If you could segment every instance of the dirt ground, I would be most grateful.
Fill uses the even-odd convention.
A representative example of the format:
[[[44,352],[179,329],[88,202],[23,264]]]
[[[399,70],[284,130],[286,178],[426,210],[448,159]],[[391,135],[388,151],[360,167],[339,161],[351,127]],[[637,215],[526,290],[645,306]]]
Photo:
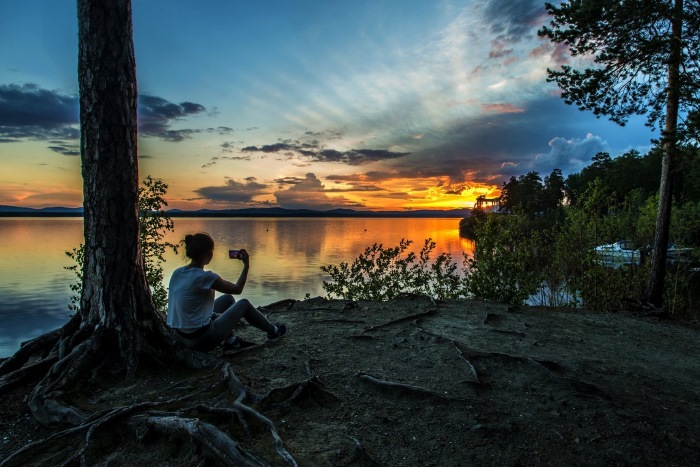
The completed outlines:
[[[220,357],[231,365],[248,388],[247,402],[270,420],[279,438],[276,444],[268,425],[225,412],[235,397],[217,387],[217,372],[174,369],[145,371],[134,385],[107,384],[88,388],[75,404],[83,409],[143,403],[145,416],[158,417],[167,405],[168,413],[209,421],[233,437],[262,464],[320,466],[421,465],[696,465],[700,455],[700,336],[698,323],[666,320],[624,312],[608,314],[531,308],[514,309],[503,305],[464,300],[434,302],[427,297],[408,297],[384,303],[313,300],[280,302],[266,307],[272,321],[288,323],[289,335],[276,343],[263,343],[264,335],[245,325],[238,334],[262,344],[245,351]],[[174,437],[151,432],[134,437],[134,422],[118,421],[94,433],[85,455],[88,465],[215,465],[204,446],[194,447]],[[0,396],[0,459],[4,459],[25,444],[47,438],[59,430],[37,426],[25,406],[30,384]],[[33,464],[61,465],[53,443],[38,443]],[[85,432],[61,436],[59,444],[78,450],[87,445]],[[278,453],[280,444],[293,457],[285,461]],[[7,465],[23,464],[21,458],[13,457]]]

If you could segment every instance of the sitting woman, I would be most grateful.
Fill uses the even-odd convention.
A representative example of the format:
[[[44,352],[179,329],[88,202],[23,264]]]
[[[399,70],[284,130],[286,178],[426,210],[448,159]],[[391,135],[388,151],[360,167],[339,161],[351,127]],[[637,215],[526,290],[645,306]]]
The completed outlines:
[[[176,269],[173,273],[169,285],[167,324],[175,329],[177,337],[187,348],[204,351],[209,351],[224,341],[224,350],[238,349],[254,345],[233,335],[234,326],[243,318],[253,326],[267,333],[268,340],[276,340],[286,334],[286,326],[282,324],[273,324],[245,298],[236,302],[231,294],[241,294],[245,285],[249,269],[249,254],[244,250],[240,251],[238,259],[243,262],[243,269],[236,283],[229,282],[213,272],[203,270],[213,258],[214,240],[207,233],[198,233],[193,235],[187,235],[184,240],[186,256],[191,260],[189,264]],[[215,300],[215,290],[224,294]]]

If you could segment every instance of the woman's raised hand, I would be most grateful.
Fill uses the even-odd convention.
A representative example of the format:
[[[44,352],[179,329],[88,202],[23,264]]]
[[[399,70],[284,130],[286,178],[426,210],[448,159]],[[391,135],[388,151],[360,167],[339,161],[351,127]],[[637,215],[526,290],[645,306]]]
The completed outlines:
[[[245,249],[241,249],[239,253],[239,259],[244,262],[244,266],[248,266],[249,264],[249,259],[250,257],[248,253]]]

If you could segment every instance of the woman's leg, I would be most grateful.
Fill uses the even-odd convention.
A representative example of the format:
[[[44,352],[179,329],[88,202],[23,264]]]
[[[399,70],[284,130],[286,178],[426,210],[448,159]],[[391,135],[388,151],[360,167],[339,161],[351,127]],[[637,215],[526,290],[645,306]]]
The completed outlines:
[[[228,294],[224,294],[217,298],[214,302],[212,319],[216,319],[225,311],[232,306],[235,301],[235,299],[232,295]]]
[[[217,327],[224,327],[232,329],[242,318],[255,327],[263,331],[267,332],[273,329],[273,324],[256,308],[246,299],[241,299],[228,308],[224,313],[222,313],[213,325]]]
[[[197,339],[197,348],[200,350],[210,350],[220,343],[229,336],[238,322],[243,319],[255,327],[263,331],[268,332],[274,329],[274,325],[258,310],[246,299],[242,299],[234,303],[215,320],[213,321],[209,330],[199,339]]]

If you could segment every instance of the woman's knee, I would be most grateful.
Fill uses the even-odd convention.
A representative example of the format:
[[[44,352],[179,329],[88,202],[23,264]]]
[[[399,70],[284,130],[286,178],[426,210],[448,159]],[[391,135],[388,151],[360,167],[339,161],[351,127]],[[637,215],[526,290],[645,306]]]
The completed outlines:
[[[228,304],[228,306],[235,302],[235,298],[230,294],[224,294],[222,295],[216,299],[216,302],[220,302],[223,303]]]
[[[248,307],[252,305],[248,299],[243,298],[238,301],[239,304],[240,302],[240,306]]]
[[[235,298],[230,294],[226,294],[217,298],[214,303],[214,312],[219,314],[223,313],[226,309],[230,308],[235,302]]]

